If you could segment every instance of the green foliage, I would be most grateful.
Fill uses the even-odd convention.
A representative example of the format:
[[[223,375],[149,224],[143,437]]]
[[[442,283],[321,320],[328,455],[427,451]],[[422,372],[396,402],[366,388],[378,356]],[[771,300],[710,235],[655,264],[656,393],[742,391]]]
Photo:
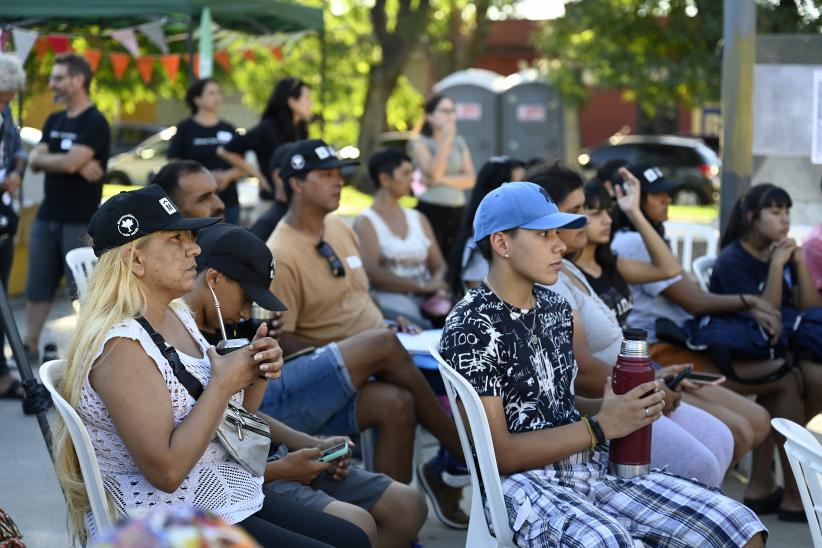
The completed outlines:
[[[651,117],[659,107],[694,106],[719,99],[721,71],[722,4],[721,0],[579,0],[567,4],[565,17],[546,22],[535,44],[544,57],[540,64],[558,86],[566,99],[573,103],[585,102],[588,87],[594,86],[612,89],[623,89],[626,100],[636,100]],[[757,0],[757,32],[820,32],[819,22],[806,19],[797,10],[792,0]]]

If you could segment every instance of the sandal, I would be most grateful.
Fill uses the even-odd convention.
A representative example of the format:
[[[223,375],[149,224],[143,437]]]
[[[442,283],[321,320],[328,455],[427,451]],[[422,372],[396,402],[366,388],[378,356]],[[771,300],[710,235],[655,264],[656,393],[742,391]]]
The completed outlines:
[[[760,515],[777,514],[780,510],[780,506],[784,493],[784,489],[781,487],[777,487],[772,493],[764,497],[755,499],[749,498],[743,498],[743,504],[756,513]]]
[[[9,386],[6,391],[0,394],[0,399],[16,399],[23,400],[25,395],[22,389],[22,385],[19,380],[14,379]]]

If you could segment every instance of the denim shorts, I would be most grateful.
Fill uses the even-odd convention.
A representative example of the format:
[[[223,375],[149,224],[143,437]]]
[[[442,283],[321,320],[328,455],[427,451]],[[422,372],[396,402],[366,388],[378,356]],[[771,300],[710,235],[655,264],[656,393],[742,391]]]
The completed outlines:
[[[279,379],[269,381],[261,404],[260,410],[298,431],[312,435],[348,435],[359,432],[356,416],[357,393],[354,387],[337,345],[332,343],[309,354],[286,361]]]
[[[32,226],[29,244],[29,257],[26,284],[26,296],[29,301],[40,302],[52,300],[64,274],[69,282],[70,295],[74,295],[76,291],[73,279],[65,261],[66,254],[73,249],[86,245],[87,232],[85,223],[67,223],[39,219],[35,219]]]

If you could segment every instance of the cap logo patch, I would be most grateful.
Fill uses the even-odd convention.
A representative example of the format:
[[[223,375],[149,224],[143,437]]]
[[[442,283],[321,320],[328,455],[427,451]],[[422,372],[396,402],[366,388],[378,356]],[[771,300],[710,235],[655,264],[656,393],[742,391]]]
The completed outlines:
[[[315,148],[315,153],[320,160],[324,160],[330,156],[329,152],[326,147],[322,146]]]
[[[159,200],[159,203],[168,214],[171,215],[177,212],[177,210],[173,204],[169,199],[164,197]]]
[[[540,192],[544,197],[549,204],[554,205],[554,202],[548,193],[544,188],[540,186],[539,189]]]
[[[305,165],[305,160],[303,156],[299,154],[296,154],[291,158],[290,163],[291,167],[296,170],[301,170]]]
[[[130,237],[137,233],[139,228],[139,224],[135,216],[131,214],[125,214],[118,219],[117,228],[120,234],[124,237]]]
[[[663,176],[663,175],[660,169],[656,167],[652,167],[647,169],[643,172],[643,175],[648,182],[648,183],[652,183]]]
[[[275,273],[276,262],[273,258],[270,265],[270,270],[269,279],[272,280],[274,279]]]

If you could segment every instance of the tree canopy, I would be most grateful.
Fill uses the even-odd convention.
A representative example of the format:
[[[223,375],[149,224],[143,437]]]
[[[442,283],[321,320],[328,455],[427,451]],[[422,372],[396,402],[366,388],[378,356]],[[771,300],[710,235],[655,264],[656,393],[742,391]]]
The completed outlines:
[[[567,3],[565,17],[546,22],[537,39],[536,46],[544,58],[542,64],[568,101],[583,103],[591,86],[624,90],[624,99],[637,101],[647,114],[653,115],[659,107],[692,106],[720,100],[721,44],[723,28],[723,2],[719,0],[579,0]],[[792,33],[819,32],[822,28],[802,1],[798,5],[792,0],[757,0],[757,33]]]

